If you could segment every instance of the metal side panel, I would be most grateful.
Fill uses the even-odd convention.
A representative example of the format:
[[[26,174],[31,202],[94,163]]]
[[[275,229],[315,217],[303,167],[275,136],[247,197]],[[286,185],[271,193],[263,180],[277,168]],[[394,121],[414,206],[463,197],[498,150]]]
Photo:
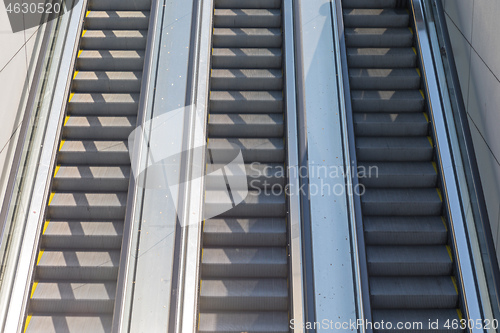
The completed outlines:
[[[316,321],[331,320],[342,322],[356,321],[357,315],[355,296],[355,278],[353,274],[353,266],[349,217],[350,213],[346,193],[347,188],[344,176],[344,152],[342,122],[339,106],[339,94],[334,43],[334,31],[330,1],[301,1],[302,41],[303,71],[302,76],[304,87],[308,160],[309,194],[311,217],[314,287],[315,297]],[[308,317],[308,322],[314,319]]]

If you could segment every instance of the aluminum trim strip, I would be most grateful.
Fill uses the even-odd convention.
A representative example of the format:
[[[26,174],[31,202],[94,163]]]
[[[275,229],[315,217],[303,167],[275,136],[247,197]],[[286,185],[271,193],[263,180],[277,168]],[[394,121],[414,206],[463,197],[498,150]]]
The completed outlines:
[[[291,307],[290,318],[295,320],[293,332],[298,333],[305,332],[302,325],[305,321],[304,302],[304,292],[302,252],[302,241],[300,194],[300,181],[298,172],[289,172],[288,185],[290,190],[288,197],[288,217],[290,264],[289,270]],[[292,0],[283,0],[282,5],[284,44],[283,48],[284,54],[285,92],[285,104],[286,137],[287,153],[287,166],[288,170],[299,170],[298,143],[297,107],[296,103],[295,66],[294,50],[295,50],[293,23],[294,11]]]

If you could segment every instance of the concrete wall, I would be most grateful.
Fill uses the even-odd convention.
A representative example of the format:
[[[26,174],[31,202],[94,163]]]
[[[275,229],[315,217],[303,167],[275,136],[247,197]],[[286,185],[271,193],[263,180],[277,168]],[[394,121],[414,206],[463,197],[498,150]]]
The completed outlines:
[[[498,32],[500,28],[500,21],[498,17],[500,13],[500,0],[443,0],[446,18],[457,67],[458,73],[476,153],[493,236],[497,251],[497,258],[500,258],[500,164],[500,36]]]
[[[3,1],[0,4],[0,207],[3,202],[6,184],[8,180],[12,159],[15,149],[17,137],[24,113],[26,100],[31,86],[32,76],[36,62],[36,50],[40,42],[41,37],[39,33],[40,29],[37,27],[15,33],[12,32],[6,10]]]

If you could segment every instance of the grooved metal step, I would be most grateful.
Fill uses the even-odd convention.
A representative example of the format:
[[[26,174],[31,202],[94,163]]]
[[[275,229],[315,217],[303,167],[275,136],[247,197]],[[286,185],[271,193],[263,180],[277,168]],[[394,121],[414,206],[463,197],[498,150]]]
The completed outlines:
[[[233,280],[206,280],[202,282],[200,293],[200,306],[207,310],[218,311],[286,311],[288,306],[288,296],[287,283],[286,279],[270,279],[248,280],[241,279]]]
[[[409,17],[408,12],[404,9],[384,8],[378,9],[343,9],[344,20],[344,24],[346,27],[369,28],[375,28],[380,27],[385,28],[389,27],[394,28],[408,27],[409,21]]]
[[[130,51],[126,50],[82,50],[82,51],[76,61],[76,67],[83,71],[97,70],[100,71],[114,71],[118,70],[135,71],[142,71],[144,60],[144,51],[138,50],[134,50]]]
[[[213,33],[213,47],[238,48],[258,47],[261,48],[276,48],[281,46],[282,42],[282,37],[281,30],[276,28],[214,28]]]
[[[31,310],[38,312],[68,312],[107,313],[112,313],[113,308],[116,285],[115,283],[78,283],[45,282],[38,283],[30,301]]]
[[[89,72],[79,71],[76,75],[73,81],[73,89],[83,92],[93,93],[97,92],[110,93],[137,93],[140,89],[141,78],[142,72],[118,72],[114,71],[102,72],[103,71],[95,72]]]
[[[283,105],[283,97],[281,91],[212,91],[210,95],[210,108],[212,113],[282,113]]]
[[[417,65],[417,58],[416,51],[412,48],[401,48],[347,48],[347,60],[350,67],[355,68],[415,68]]]
[[[238,27],[261,28],[259,27],[268,28],[279,28],[281,25],[281,14],[279,9],[215,9],[214,16],[214,24],[219,27]]]
[[[115,139],[128,140],[129,135],[135,127],[136,122],[136,118],[132,116],[126,117],[102,117],[90,116],[86,117],[74,116],[68,119],[63,129],[63,136],[69,140],[82,140],[86,139],[101,140],[110,140]]]
[[[372,277],[370,280],[370,287],[372,303],[372,307],[383,309],[434,309],[455,308],[458,304],[458,295],[451,277],[447,276],[440,276],[438,277]]]
[[[411,47],[413,44],[413,32],[408,28],[345,28],[346,47],[359,47],[380,48],[403,47]]]
[[[99,29],[103,30],[110,29],[121,29],[126,30],[132,27],[135,29],[148,29],[149,19],[149,11],[90,11],[85,19],[85,29]]]
[[[266,247],[273,246],[280,246],[282,247],[286,245],[286,220],[282,218],[249,218],[243,219],[229,218],[223,219],[212,219],[205,221],[204,228],[204,237],[203,242],[204,246],[210,247],[221,246],[219,247],[240,246],[262,246]]]
[[[105,114],[112,116],[127,116],[136,115],[138,108],[139,94],[135,93],[131,94],[118,94],[96,93],[74,93],[74,94],[68,104],[68,112],[70,115],[91,116],[99,116]]]
[[[278,69],[265,69],[261,70],[255,69],[213,69],[211,76],[211,88],[214,90],[281,90],[283,87],[283,80],[282,71]]]
[[[212,67],[215,69],[221,68],[232,69],[263,69],[270,68],[281,69],[282,59],[282,52],[280,48],[214,48],[212,55]]]
[[[147,39],[147,30],[87,30],[81,40],[81,47],[85,49],[100,50],[145,50]]]
[[[237,134],[237,137],[243,138],[262,137],[283,137],[284,131],[284,122],[283,115],[277,114],[212,114],[208,124],[210,133],[214,137],[230,137]]]
[[[351,69],[349,72],[349,76],[351,89],[368,90],[392,90],[397,89],[401,90],[406,89],[420,89],[420,73],[415,69]]]

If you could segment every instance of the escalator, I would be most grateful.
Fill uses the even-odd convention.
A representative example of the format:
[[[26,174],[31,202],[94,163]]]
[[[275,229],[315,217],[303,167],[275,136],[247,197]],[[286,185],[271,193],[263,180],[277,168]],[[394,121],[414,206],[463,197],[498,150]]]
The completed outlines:
[[[441,191],[442,186],[435,161],[436,155],[427,106],[416,48],[416,39],[410,12],[405,5],[406,1],[386,0],[343,0],[343,17],[352,106],[356,153],[359,168],[362,173],[359,180],[367,190],[361,197],[372,317],[374,322],[390,322],[395,330],[398,322],[422,322],[424,330],[428,328],[428,321],[439,321],[440,331],[447,320],[461,319],[461,303],[455,279],[454,265],[447,219]]]
[[[40,241],[31,292],[26,313],[25,332],[109,332],[111,327],[119,263],[130,171],[130,162],[127,144],[128,135],[135,128],[149,21],[150,1],[118,0],[90,0],[88,5],[75,66],[70,95],[60,141],[43,230]]]
[[[242,203],[224,213],[205,221],[202,238],[201,276],[199,298],[198,332],[288,332],[289,311],[286,198],[284,193],[271,192],[269,187],[275,185],[284,186],[285,178],[278,172],[283,170],[286,157],[283,93],[282,36],[281,0],[214,0],[212,65],[210,85],[207,174],[223,167],[219,163],[231,161],[214,158],[241,148],[247,174],[249,193]],[[227,200],[227,193],[208,181],[206,186],[205,211]]]

